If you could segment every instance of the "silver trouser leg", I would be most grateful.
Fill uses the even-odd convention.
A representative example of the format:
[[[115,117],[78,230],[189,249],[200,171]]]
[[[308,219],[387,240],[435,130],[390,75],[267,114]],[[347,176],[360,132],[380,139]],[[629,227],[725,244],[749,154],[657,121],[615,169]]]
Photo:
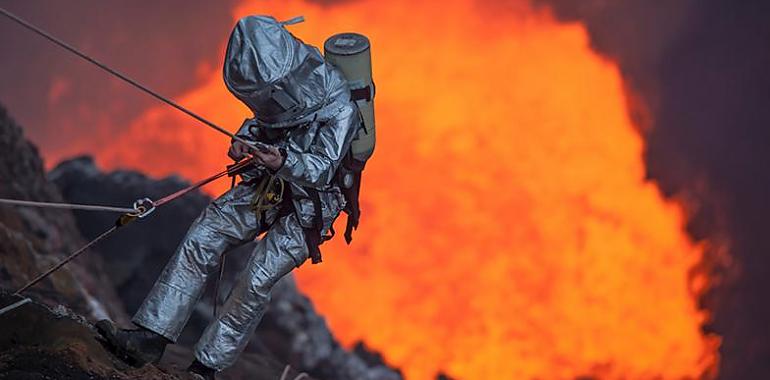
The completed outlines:
[[[259,229],[255,213],[249,208],[254,192],[252,186],[238,185],[214,201],[206,208],[192,225],[174,255],[167,264],[154,286],[133,318],[134,323],[160,334],[173,341],[180,335],[204,289],[208,275],[217,267],[222,253],[233,246],[255,238]]]
[[[307,259],[308,253],[303,231],[294,212],[278,220],[256,246],[250,257],[249,261],[236,282],[217,319],[208,326],[195,347],[195,356],[204,365],[219,370],[231,366],[245,347],[263,315],[270,299],[270,291],[278,280]]]

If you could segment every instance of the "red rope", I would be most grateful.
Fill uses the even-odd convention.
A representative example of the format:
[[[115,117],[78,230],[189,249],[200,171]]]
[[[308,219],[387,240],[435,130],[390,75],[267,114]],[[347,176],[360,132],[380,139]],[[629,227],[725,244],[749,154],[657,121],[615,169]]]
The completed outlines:
[[[14,294],[19,295],[26,290],[41,281],[84,252],[93,245],[102,240],[117,230],[118,226],[112,226],[112,227],[64,259],[43,273],[39,275],[16,291]]]
[[[115,225],[55,265],[26,284],[14,293],[18,295],[41,281],[87,250],[98,242],[104,239],[114,232],[120,227],[131,222],[141,215],[134,213],[127,213],[118,220]],[[218,173],[167,196],[153,203],[153,207],[159,207],[176,199],[217,179],[229,174],[235,174],[239,170],[253,164],[250,159],[237,163]]]
[[[251,160],[244,160],[218,173],[180,190],[153,202],[154,207],[159,207],[174,200],[215,180],[252,164]]]

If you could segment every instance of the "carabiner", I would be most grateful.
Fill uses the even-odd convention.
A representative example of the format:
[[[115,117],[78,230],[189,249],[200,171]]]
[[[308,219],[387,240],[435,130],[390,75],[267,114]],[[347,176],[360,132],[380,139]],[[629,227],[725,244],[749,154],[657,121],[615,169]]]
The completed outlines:
[[[155,211],[155,207],[154,203],[151,199],[147,198],[137,199],[133,204],[133,208],[137,211],[135,215],[139,218],[143,218]]]

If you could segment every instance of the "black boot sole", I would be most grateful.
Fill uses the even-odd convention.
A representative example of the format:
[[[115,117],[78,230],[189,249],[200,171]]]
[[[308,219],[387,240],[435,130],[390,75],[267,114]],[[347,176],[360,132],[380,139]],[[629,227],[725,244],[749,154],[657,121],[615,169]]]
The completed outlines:
[[[137,368],[139,368],[147,364],[157,364],[160,360],[160,358],[148,358],[132,350],[128,350],[124,347],[118,344],[115,335],[115,327],[109,320],[103,320],[98,322],[95,326],[97,330],[103,339],[103,342],[112,353],[122,361],[131,366]]]

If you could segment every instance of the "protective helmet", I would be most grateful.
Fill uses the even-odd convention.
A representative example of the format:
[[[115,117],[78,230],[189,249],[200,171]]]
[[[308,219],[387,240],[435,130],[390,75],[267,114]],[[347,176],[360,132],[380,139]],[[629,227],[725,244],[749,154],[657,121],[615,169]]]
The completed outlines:
[[[302,117],[322,107],[327,97],[326,80],[329,71],[318,49],[305,44],[290,33],[282,23],[269,16],[247,16],[238,21],[230,37],[226,51],[223,72],[224,80],[229,91],[250,108],[259,122],[268,125],[286,124],[290,120]]]

